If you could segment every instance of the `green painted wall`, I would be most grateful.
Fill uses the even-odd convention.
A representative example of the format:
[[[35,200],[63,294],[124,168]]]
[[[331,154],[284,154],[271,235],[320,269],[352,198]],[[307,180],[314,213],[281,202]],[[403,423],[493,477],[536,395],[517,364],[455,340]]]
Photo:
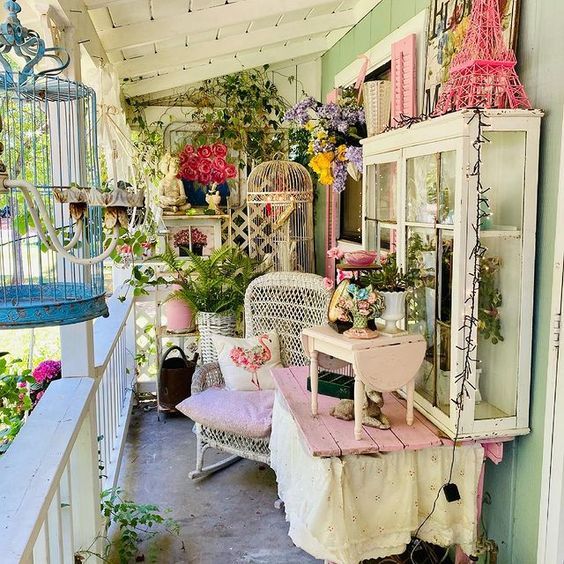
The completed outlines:
[[[334,86],[334,78],[336,74],[355,60],[358,55],[366,51],[429,5],[429,0],[382,0],[379,4],[326,53],[322,56],[322,99]],[[318,186],[318,195],[316,205],[316,224],[315,228],[317,269],[319,273],[324,273],[325,203],[325,188]]]
[[[561,28],[564,17],[564,2],[558,0],[522,1],[518,54],[520,75],[533,104],[546,112],[542,127],[538,215],[533,363],[531,411],[531,434],[506,446],[504,461],[498,466],[488,463],[486,478],[486,489],[492,501],[484,507],[484,518],[488,533],[500,546],[499,564],[534,564],[536,560],[540,494],[547,363],[550,337],[550,308],[557,198],[562,118],[564,103],[564,35]],[[383,0],[364,19],[322,57],[322,96],[333,88],[335,75],[357,57],[427,6],[430,0]],[[319,273],[323,271],[323,258],[325,189],[321,188],[317,205],[316,242]]]
[[[561,27],[564,20],[564,3],[560,0],[543,0],[539,2],[522,1],[518,53],[519,73],[533,104],[546,112],[542,126],[538,212],[533,364],[531,410],[531,435],[518,439],[500,468],[488,468],[486,488],[492,495],[492,506],[485,512],[489,535],[506,545],[501,563],[536,563],[540,489],[545,407],[546,377],[550,336],[552,279],[557,196],[564,96],[564,61],[561,55],[564,48],[564,40]]]

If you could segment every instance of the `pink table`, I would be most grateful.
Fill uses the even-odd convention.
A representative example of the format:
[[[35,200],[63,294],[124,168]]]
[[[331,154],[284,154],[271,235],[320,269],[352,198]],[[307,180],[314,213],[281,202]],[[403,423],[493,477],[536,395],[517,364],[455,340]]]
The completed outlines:
[[[307,328],[301,332],[305,353],[311,359],[310,369],[312,414],[316,416],[318,408],[318,367],[323,367],[322,358],[333,364],[340,362],[342,366],[351,365],[354,372],[354,435],[357,440],[362,440],[362,426],[365,386],[380,392],[388,392],[395,391],[405,386],[407,394],[407,411],[405,415],[408,425],[413,424],[414,384],[417,373],[423,361],[426,347],[425,339],[421,335],[415,334],[387,337],[382,336],[365,340],[349,338],[326,325]]]
[[[392,428],[388,430],[381,430],[363,425],[361,439],[357,440],[352,436],[353,422],[340,420],[330,416],[330,409],[340,400],[324,395],[318,395],[318,414],[314,417],[311,412],[311,394],[306,387],[308,367],[291,367],[272,370],[272,374],[277,388],[277,394],[294,420],[303,444],[311,456],[323,458],[408,450],[412,451],[439,446],[452,446],[453,442],[422,415],[415,411],[413,425],[406,424],[406,401],[391,393],[384,394],[385,402],[383,411],[390,420]],[[512,440],[511,436],[479,441],[484,449],[484,455],[496,464],[501,461],[503,454],[503,442]],[[476,501],[478,521],[481,510],[483,490],[484,466],[479,481]],[[466,564],[470,561],[462,551],[457,550],[456,564]],[[467,440],[460,442],[469,443],[474,441]]]
[[[391,421],[391,430],[382,430],[366,426],[361,427],[361,440],[355,440],[352,431],[354,426],[352,421],[344,421],[331,416],[330,409],[340,400],[324,395],[318,395],[318,416],[313,416],[310,409],[311,396],[306,387],[308,367],[292,367],[273,370],[273,376],[278,390],[286,406],[294,418],[305,446],[312,456],[324,457],[341,456],[351,454],[365,454],[403,450],[414,450],[451,443],[449,439],[442,437],[440,431],[422,415],[415,411],[413,426],[406,423],[406,402],[393,394],[384,394],[385,400],[383,412]]]

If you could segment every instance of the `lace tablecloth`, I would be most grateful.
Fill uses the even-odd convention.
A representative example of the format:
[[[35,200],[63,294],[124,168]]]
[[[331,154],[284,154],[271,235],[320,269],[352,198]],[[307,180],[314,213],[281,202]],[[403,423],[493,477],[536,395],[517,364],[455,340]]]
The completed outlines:
[[[329,560],[341,564],[356,564],[362,560],[402,553],[416,530],[430,512],[441,487],[447,480],[452,458],[452,447],[444,446],[412,451],[324,458],[311,456],[304,447],[296,425],[278,390],[274,404],[271,443],[271,465],[276,472],[279,496],[284,501],[290,536],[295,544],[316,558]],[[419,538],[443,546],[458,544],[470,555],[475,548],[477,525],[476,499],[484,452],[480,444],[457,446],[452,481],[457,484],[461,497],[459,501],[448,503],[442,491],[438,497],[435,510],[419,531]]]

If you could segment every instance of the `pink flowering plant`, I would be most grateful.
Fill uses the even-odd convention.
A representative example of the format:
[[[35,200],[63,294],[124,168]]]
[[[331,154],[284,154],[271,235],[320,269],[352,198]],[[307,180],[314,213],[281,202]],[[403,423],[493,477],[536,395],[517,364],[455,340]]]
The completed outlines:
[[[8,359],[6,352],[0,352],[0,454],[6,450],[23,425],[25,413],[33,407],[28,387],[35,381],[29,370],[21,368],[21,361]]]
[[[174,246],[179,248],[182,247],[189,249],[191,244],[193,246],[198,245],[203,246],[207,246],[207,236],[200,229],[193,227],[190,228],[181,230],[176,233],[173,238]]]
[[[35,407],[52,381],[60,379],[62,375],[61,370],[61,362],[57,360],[44,360],[35,367],[32,373],[33,381],[30,386],[30,396],[33,408]]]

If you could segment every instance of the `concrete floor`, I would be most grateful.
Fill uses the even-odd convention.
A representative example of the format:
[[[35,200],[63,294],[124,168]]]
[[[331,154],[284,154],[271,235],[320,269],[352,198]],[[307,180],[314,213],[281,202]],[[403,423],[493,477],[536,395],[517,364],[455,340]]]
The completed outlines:
[[[188,479],[188,472],[195,467],[195,436],[192,432],[192,422],[184,416],[167,417],[166,422],[158,422],[155,410],[146,412],[136,407],[132,416],[120,481],[129,499],[139,503],[155,503],[163,510],[171,508],[170,516],[180,523],[181,529],[179,537],[161,537],[152,546],[158,564],[233,564],[237,563],[268,564],[308,564],[319,562],[294,545],[289,537],[284,511],[275,509],[274,502],[277,498],[274,472],[264,465],[244,460],[207,478],[195,482]],[[209,461],[216,455],[208,451]]]

